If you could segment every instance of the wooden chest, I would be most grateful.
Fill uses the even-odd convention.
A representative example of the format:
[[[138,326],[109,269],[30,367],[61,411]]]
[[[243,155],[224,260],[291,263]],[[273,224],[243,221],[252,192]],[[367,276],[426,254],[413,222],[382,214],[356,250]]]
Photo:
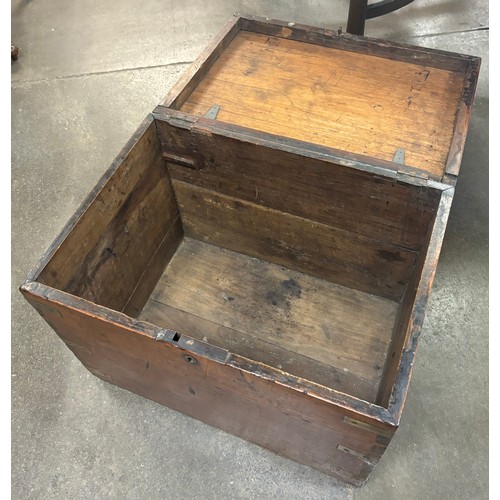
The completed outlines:
[[[21,292],[82,362],[96,376],[354,484],[362,484],[380,458],[399,425],[427,303],[457,179],[479,68],[478,58],[352,36],[290,23],[239,17],[230,22],[141,126],[21,287]]]

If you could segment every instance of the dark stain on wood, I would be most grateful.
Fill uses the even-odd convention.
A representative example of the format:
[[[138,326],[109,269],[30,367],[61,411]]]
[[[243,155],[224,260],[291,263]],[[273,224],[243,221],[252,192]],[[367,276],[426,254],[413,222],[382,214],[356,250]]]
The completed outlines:
[[[395,251],[401,258],[394,259],[395,250],[393,245],[342,230],[283,212],[200,188],[186,183],[172,180],[186,235],[231,250],[239,252],[299,271],[307,273],[367,292],[398,300],[404,291],[404,286],[411,273],[417,254],[413,251],[399,248]],[[224,221],[224,231],[219,230],[221,221]]]
[[[160,326],[164,326],[249,358],[260,361],[290,373],[330,387],[336,387],[370,400],[377,389],[398,305],[392,301],[347,289],[321,279],[216,247],[190,238],[185,238],[163,274],[141,314],[141,318]]]

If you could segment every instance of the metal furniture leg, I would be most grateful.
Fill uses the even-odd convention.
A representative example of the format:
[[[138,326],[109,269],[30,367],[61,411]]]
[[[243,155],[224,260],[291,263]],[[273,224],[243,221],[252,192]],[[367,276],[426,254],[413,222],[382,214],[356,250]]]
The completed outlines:
[[[347,27],[346,31],[351,34],[362,35],[364,34],[367,5],[368,0],[350,0],[349,11],[348,16]]]
[[[382,0],[368,5],[368,0],[350,0],[347,28],[348,33],[359,35],[364,35],[365,23],[366,19],[370,19],[390,13],[403,7],[413,2],[413,0]]]

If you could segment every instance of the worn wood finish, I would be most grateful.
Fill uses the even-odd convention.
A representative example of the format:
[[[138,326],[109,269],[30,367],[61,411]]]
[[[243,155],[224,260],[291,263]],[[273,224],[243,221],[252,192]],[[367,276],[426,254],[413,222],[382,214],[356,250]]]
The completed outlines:
[[[354,35],[344,33],[340,35],[334,30],[277,20],[266,19],[258,16],[242,16],[239,24],[241,30],[273,36],[357,53],[368,54],[388,59],[423,65],[445,70],[465,72],[469,62],[477,58],[472,56],[389,41]]]
[[[452,138],[456,115],[462,94],[464,74],[405,62],[391,60],[275,37],[242,31],[235,37],[181,107],[182,111],[203,116],[214,103],[220,106],[217,120],[267,132],[391,161],[398,147],[405,149],[405,163],[428,172],[434,178],[442,178]]]
[[[364,401],[374,401],[377,389],[373,381],[367,380],[308,357],[289,350],[255,336],[246,334],[173,307],[150,298],[141,312],[139,318],[159,326],[170,328],[178,332],[226,349],[230,352],[236,353],[248,359],[255,359],[258,353],[259,362],[288,374],[293,374],[301,379],[317,383],[324,387],[340,390],[347,394],[356,394]]]
[[[443,238],[462,154],[479,68],[478,58],[333,33],[329,30],[255,18],[239,18],[230,22],[172,90],[165,103],[146,119],[23,284],[20,291],[89,370],[98,377],[357,485],[364,481],[390,441],[401,419],[428,298]],[[395,149],[405,147],[406,165],[392,161]],[[216,119],[203,116],[214,103],[222,106]]]
[[[397,427],[392,424],[381,424],[377,420],[340,407],[314,394],[271,379],[266,371],[220,349],[203,350],[202,342],[182,336],[175,342],[170,334],[166,342],[158,342],[153,338],[160,331],[145,324],[131,322],[124,318],[124,324],[117,323],[106,316],[106,310],[91,307],[87,312],[86,301],[72,297],[39,284],[31,283],[24,286],[22,290],[26,297],[86,367],[98,377],[204,421],[298,461],[357,484],[363,483],[387,444],[387,435],[392,435]],[[359,427],[344,421],[345,417],[367,423],[369,427]],[[344,448],[355,451],[358,455],[346,452]],[[115,320],[121,316],[110,315]],[[376,412],[385,414],[381,408]]]
[[[307,379],[372,402],[378,389],[398,304],[394,302],[333,284],[317,278],[187,238],[171,260],[140,317],[155,324],[171,328],[252,359],[261,361]],[[276,347],[280,356],[268,356]],[[325,367],[330,367],[331,373],[324,379]],[[300,372],[293,371],[298,364]]]
[[[415,252],[357,235],[292,215],[177,181],[172,180],[186,235],[235,251],[335,282],[339,284],[392,299],[399,300],[412,270],[416,256]]]
[[[63,289],[69,292],[110,308],[121,310],[143,275],[144,270],[172,224],[172,220],[176,215],[175,202],[167,176],[161,166],[157,166],[156,171],[145,170],[140,181],[127,200],[79,266],[75,266],[73,275]],[[74,251],[66,247],[67,252]],[[68,255],[69,260],[73,257]]]
[[[455,129],[448,156],[445,171],[448,176],[452,176],[454,182],[459,173],[463,153],[471,114],[472,106],[474,100],[481,62],[479,58],[476,58],[470,62],[463,88],[462,99],[457,115],[455,125]]]
[[[170,176],[174,179],[275,209],[372,238],[414,250],[419,250],[422,246],[427,229],[435,213],[439,198],[439,191],[434,189],[422,190],[420,186],[414,186],[392,179],[314,158],[310,158],[280,150],[275,150],[243,140],[213,133],[202,128],[186,130],[159,119],[157,125],[164,151],[173,152],[179,157],[194,158],[193,150],[198,168],[192,169],[167,160]]]
[[[122,158],[113,175],[105,184],[58,248],[38,278],[41,282],[70,292],[111,308],[121,310],[129,300],[150,261],[177,217],[178,211],[168,175],[164,167],[161,149],[154,124],[150,122],[130,149]],[[172,241],[174,251],[176,242]],[[135,265],[130,265],[131,259]]]
[[[385,363],[382,379],[376,401],[377,403],[387,407],[389,403],[390,396],[393,389],[398,370],[402,359],[403,349],[406,339],[404,333],[409,323],[411,316],[412,308],[416,298],[417,290],[421,277],[422,269],[427,255],[427,251],[422,251],[418,256],[414,270],[404,292],[394,325],[391,341],[388,350],[388,354]],[[428,246],[433,226],[433,223],[429,228],[426,241]]]
[[[183,232],[181,220],[178,214],[169,229],[143,272],[141,277],[136,286],[122,310],[128,315],[134,317],[139,314],[155,287],[160,276],[177,249],[183,237]]]
[[[439,180],[429,178],[428,172],[406,165],[402,165],[396,162],[384,160],[307,142],[254,130],[244,127],[186,113],[176,110],[170,109],[160,105],[153,112],[156,121],[166,122],[176,127],[189,130],[194,134],[213,134],[267,148],[273,151],[282,151],[288,153],[297,154],[303,157],[321,160],[329,164],[343,166],[360,171],[396,180],[414,186],[431,186],[436,189],[445,189],[449,186]],[[180,159],[180,164],[188,164],[192,168],[197,169],[201,168],[199,155],[192,149],[187,157]],[[171,157],[177,155],[166,150],[164,154],[165,161],[176,161]]]
[[[181,105],[193,90],[199,81],[204,77],[206,73],[240,30],[239,25],[239,18],[236,17],[229,20],[226,24],[214,38],[212,42],[208,45],[190,66],[166,96],[163,103],[166,106],[176,109]]]
[[[386,409],[351,396],[297,377],[255,361],[249,360],[243,357],[230,355],[226,350],[198,340],[186,335],[179,335],[174,331],[156,326],[147,322],[132,318],[122,313],[92,303],[86,300],[33,281],[26,281],[20,288],[21,292],[46,321],[48,313],[63,317],[57,310],[60,306],[84,317],[88,316],[123,330],[156,339],[160,343],[167,342],[191,354],[229,365],[242,371],[255,374],[264,379],[272,381],[280,385],[285,385],[295,391],[309,394],[318,399],[327,402],[345,410],[346,415],[366,424],[372,425],[385,436],[387,430],[392,431],[397,424]],[[90,347],[83,344],[84,350],[91,351]]]
[[[47,272],[47,267],[51,260],[60,249],[63,242],[77,239],[70,234],[77,228],[83,226],[83,230],[87,235],[94,225],[91,220],[84,216],[87,211],[94,203],[94,207],[90,211],[95,211],[97,206],[102,205],[103,195],[106,189],[116,192],[116,185],[121,183],[122,175],[127,181],[124,187],[129,189],[132,184],[138,180],[134,177],[133,179],[128,178],[128,171],[132,165],[126,166],[129,163],[123,161],[129,154],[131,150],[135,149],[142,139],[145,134],[153,134],[152,124],[153,124],[153,115],[149,114],[142,122],[95,186],[69,220],[41,258],[29,272],[27,278],[28,281],[35,281],[39,279],[43,271]],[[110,219],[99,218],[99,225],[96,229],[96,233],[109,222]],[[58,275],[72,273],[65,268],[64,273],[57,272]],[[124,200],[115,200],[116,202],[120,203]],[[53,286],[58,286],[56,282]],[[154,148],[152,153],[155,154]]]
[[[415,356],[425,316],[425,311],[432,287],[448,219],[454,195],[454,188],[451,187],[447,190],[443,191],[435,220],[429,235],[428,249],[420,260],[414,277],[411,281],[403,301],[401,328],[394,350],[396,352],[395,359],[391,361],[385,372],[377,400],[391,411],[398,422],[402,413],[408,390]]]

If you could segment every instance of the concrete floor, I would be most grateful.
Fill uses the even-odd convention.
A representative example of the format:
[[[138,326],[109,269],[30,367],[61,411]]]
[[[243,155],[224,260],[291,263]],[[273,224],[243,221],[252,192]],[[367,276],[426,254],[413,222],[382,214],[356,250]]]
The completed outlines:
[[[162,0],[109,2],[83,0],[79,2],[12,0],[12,38],[21,48],[20,60],[12,65],[12,405],[12,498],[131,499],[235,498],[360,499],[487,499],[488,441],[488,326],[488,0],[420,0],[398,12],[367,23],[367,35],[482,56],[483,66],[461,172],[401,428],[366,485],[357,490],[332,478],[101,381],[90,375],[16,290],[18,285],[78,206],[146,114],[150,112],[228,17],[237,11],[333,28],[346,25],[347,0],[270,2],[258,1],[179,2]]]

